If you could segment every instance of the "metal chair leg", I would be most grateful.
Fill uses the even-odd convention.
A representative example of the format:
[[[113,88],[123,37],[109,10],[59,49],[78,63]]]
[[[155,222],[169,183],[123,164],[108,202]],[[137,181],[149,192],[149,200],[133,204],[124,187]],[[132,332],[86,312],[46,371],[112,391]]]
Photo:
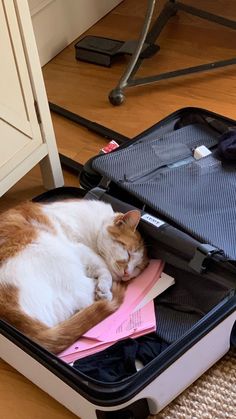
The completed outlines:
[[[148,33],[154,11],[156,0],[148,0],[147,10],[143,26],[138,40],[136,49],[132,55],[126,70],[119,81],[116,87],[111,91],[109,95],[109,99],[112,105],[119,105],[123,103],[125,97],[123,93],[123,89],[127,86],[129,78],[138,60]]]
[[[134,77],[140,66],[143,60],[142,51],[144,43],[149,44],[153,46],[169,19],[179,11],[183,11],[203,19],[214,22],[220,25],[236,30],[236,21],[231,20],[205,11],[185,4],[177,0],[167,0],[164,7],[149,31],[149,29],[154,12],[155,0],[147,0],[147,9],[144,24],[140,34],[136,49],[131,58],[127,68],[117,85],[109,94],[109,100],[112,105],[121,105],[124,101],[125,97],[123,91],[125,88],[151,84],[167,79],[205,71],[209,71],[219,68],[236,64],[236,58],[207,63],[197,66],[184,68],[147,77],[135,78]]]

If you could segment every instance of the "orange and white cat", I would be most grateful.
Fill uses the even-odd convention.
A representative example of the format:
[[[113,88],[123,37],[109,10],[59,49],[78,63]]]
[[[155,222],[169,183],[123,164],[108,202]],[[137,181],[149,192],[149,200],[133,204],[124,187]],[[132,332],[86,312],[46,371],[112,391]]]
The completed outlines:
[[[143,241],[137,229],[141,214],[136,209],[125,214],[115,213],[110,205],[99,201],[77,200],[67,200],[58,202],[42,204],[27,202],[1,214],[0,225],[0,317],[53,353],[58,353],[67,347],[88,330],[117,309],[122,302],[124,294],[124,282],[138,275],[148,263]]]

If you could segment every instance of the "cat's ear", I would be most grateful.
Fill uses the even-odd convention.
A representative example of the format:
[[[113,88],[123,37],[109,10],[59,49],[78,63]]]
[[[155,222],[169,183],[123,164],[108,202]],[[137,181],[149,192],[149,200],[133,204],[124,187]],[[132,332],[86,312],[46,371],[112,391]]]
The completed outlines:
[[[126,225],[134,231],[135,231],[139,223],[141,216],[141,215],[140,211],[136,210],[131,210],[124,214],[120,214],[115,220],[115,223],[113,223],[117,226]]]

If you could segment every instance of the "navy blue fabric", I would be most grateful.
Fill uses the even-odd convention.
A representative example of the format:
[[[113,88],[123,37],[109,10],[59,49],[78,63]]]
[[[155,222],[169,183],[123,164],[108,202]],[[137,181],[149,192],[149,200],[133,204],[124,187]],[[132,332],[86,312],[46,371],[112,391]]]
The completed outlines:
[[[223,159],[232,161],[236,161],[236,130],[229,130],[221,136],[219,140],[218,149],[217,149],[220,155]]]
[[[128,338],[118,342],[107,349],[103,351],[76,361],[74,363],[73,367],[88,376],[102,382],[118,382],[128,377],[137,372],[135,364],[136,359],[142,362],[143,366],[147,364],[163,351],[169,345],[154,333],[135,339]]]

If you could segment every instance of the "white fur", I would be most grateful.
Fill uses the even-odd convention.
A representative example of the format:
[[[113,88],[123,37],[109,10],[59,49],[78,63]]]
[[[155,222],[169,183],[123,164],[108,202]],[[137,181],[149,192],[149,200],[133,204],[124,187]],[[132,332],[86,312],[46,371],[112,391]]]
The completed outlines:
[[[129,257],[125,249],[114,242],[107,231],[107,226],[112,224],[114,217],[114,213],[110,205],[97,201],[85,201],[57,202],[43,205],[43,211],[50,219],[57,234],[46,231],[44,227],[39,225],[37,227],[40,231],[37,240],[29,245],[18,254],[0,266],[0,283],[7,283],[17,286],[20,291],[20,305],[23,311],[51,327],[68,318],[76,311],[93,303],[96,292],[98,298],[111,299],[112,278],[119,276],[113,265],[115,260],[124,259]],[[130,258],[129,270],[130,274],[135,270],[135,266],[142,256],[142,250]]]

